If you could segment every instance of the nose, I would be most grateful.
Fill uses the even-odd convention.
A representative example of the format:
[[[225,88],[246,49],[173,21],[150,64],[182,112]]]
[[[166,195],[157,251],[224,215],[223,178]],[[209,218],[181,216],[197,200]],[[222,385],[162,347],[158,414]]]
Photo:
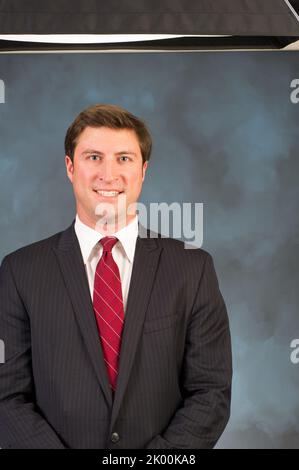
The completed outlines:
[[[100,180],[107,182],[111,182],[118,179],[118,170],[114,161],[110,161],[106,160],[101,166],[100,176]]]

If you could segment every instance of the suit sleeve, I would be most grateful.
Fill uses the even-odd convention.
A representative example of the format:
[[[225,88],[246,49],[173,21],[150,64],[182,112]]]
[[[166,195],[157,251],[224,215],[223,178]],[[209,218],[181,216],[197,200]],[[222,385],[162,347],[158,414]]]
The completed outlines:
[[[175,413],[168,426],[161,435],[155,436],[145,448],[152,449],[180,448],[201,449],[213,448],[221,435],[229,419],[230,411],[232,368],[231,343],[228,318],[225,304],[219,288],[212,258],[208,253],[188,324],[181,380],[182,403]]]
[[[0,447],[18,449],[66,448],[58,436],[37,408],[34,395],[34,381],[32,372],[31,355],[30,321],[23,303],[18,292],[9,263],[8,256],[3,260],[0,270],[0,338],[4,343],[5,356],[4,363],[0,363]]]

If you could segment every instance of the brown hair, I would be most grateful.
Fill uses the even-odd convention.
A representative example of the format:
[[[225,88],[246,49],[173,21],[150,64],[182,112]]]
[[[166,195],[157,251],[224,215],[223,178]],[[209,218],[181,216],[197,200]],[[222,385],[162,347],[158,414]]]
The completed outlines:
[[[148,129],[145,122],[135,116],[125,109],[115,105],[107,104],[97,104],[87,108],[78,115],[68,129],[65,138],[65,154],[69,156],[73,162],[75,149],[80,135],[86,127],[106,127],[116,129],[131,129],[135,131],[138,138],[143,162],[149,160],[152,147],[152,140]]]

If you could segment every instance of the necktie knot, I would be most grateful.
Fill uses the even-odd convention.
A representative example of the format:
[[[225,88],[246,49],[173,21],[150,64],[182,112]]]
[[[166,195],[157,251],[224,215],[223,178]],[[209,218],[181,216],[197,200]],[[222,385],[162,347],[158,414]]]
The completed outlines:
[[[106,252],[110,252],[111,254],[112,249],[117,242],[119,240],[115,237],[109,236],[106,236],[100,240],[100,242],[103,247],[103,253]]]

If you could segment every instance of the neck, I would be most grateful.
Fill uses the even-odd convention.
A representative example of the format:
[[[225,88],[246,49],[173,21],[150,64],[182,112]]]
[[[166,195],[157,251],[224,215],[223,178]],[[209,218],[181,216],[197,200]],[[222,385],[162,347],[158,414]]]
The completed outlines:
[[[82,217],[78,212],[78,216],[82,223],[99,232],[104,235],[111,235],[119,231],[128,225],[133,221],[136,216],[136,214],[125,217],[117,217],[116,220],[111,220],[113,221],[107,219],[103,220],[104,219],[90,220],[86,217]]]

